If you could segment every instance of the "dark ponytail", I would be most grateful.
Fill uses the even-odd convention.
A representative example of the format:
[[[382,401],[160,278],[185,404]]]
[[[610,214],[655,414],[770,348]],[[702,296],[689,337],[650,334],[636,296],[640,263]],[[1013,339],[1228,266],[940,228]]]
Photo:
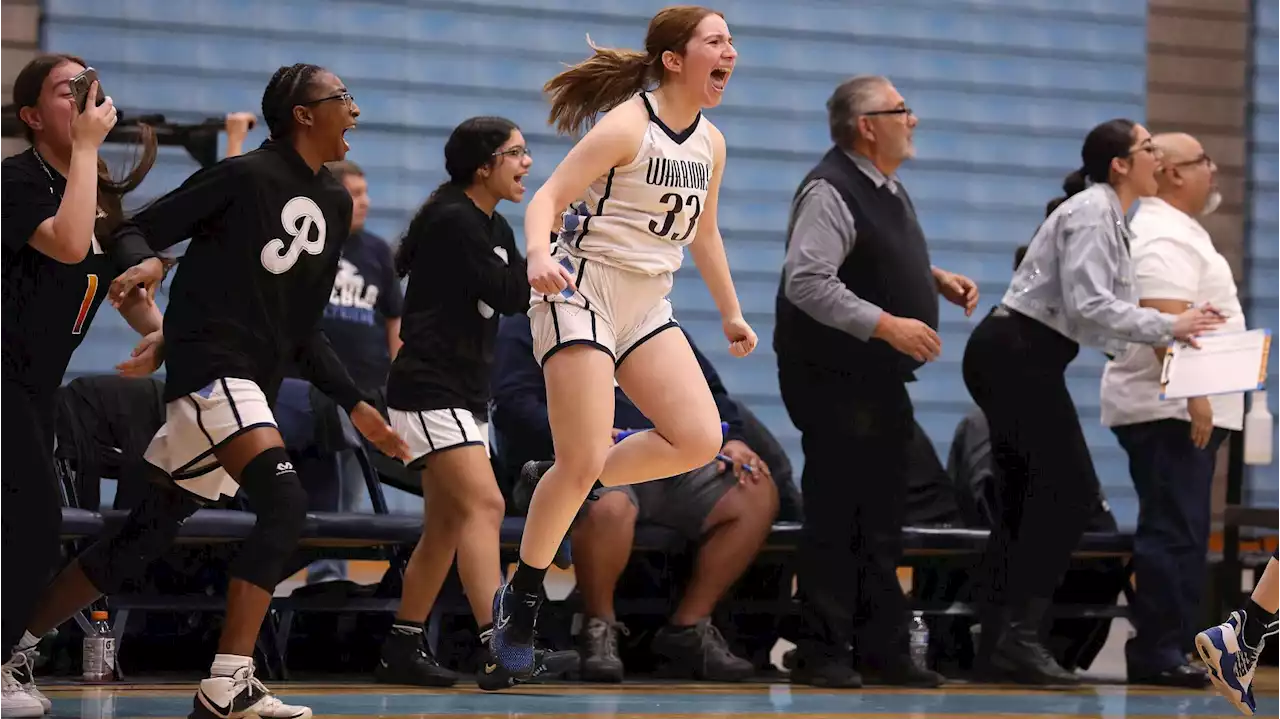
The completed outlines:
[[[395,269],[399,277],[407,276],[420,245],[423,241],[428,220],[441,192],[449,188],[464,190],[476,182],[476,174],[481,168],[494,164],[494,155],[519,127],[505,117],[481,116],[465,120],[453,130],[444,147],[445,166],[449,179],[436,188],[419,208],[396,249],[394,260]]]
[[[1062,185],[1062,189],[1065,195],[1061,200],[1056,201],[1055,207],[1066,199],[1084,190],[1088,186],[1087,170],[1082,166],[1081,168],[1073,171],[1064,178]]]

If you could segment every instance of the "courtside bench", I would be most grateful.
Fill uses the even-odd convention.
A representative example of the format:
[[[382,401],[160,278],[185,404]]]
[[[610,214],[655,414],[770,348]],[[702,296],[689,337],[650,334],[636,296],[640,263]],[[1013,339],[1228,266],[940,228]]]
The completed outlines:
[[[306,516],[299,548],[308,558],[383,559],[399,570],[421,536],[421,516],[390,514],[382,483],[398,484],[378,469],[352,428],[342,423],[360,466],[374,513],[311,512]],[[267,631],[259,636],[259,649],[267,660],[268,675],[287,678],[287,646],[294,618],[298,612],[396,612],[399,599],[384,597],[338,597],[319,595],[274,598]],[[754,564],[773,579],[763,598],[732,600],[726,607],[732,616],[763,615],[778,618],[794,613],[792,558],[798,547],[801,525],[795,522],[776,523]],[[983,552],[989,534],[986,530],[908,527],[903,529],[904,566],[935,566],[973,560]],[[179,528],[178,543],[197,546],[239,542],[247,537],[256,519],[254,514],[232,509],[200,509]],[[222,611],[226,602],[220,595],[113,595],[106,600],[113,611],[113,633],[120,642],[131,611]],[[666,555],[683,545],[676,533],[653,525],[637,527],[633,550],[657,586],[668,584]],[[63,509],[62,536],[64,541],[82,543],[120,525],[128,514],[123,510],[94,511],[74,507],[78,503],[70,493]],[[1079,559],[1115,557],[1127,560],[1132,551],[1132,536],[1120,534],[1086,534],[1074,555]],[[664,613],[670,609],[668,598],[655,594],[641,597],[620,596],[616,602],[619,613]],[[524,518],[506,517],[500,537],[504,567],[516,561]],[[459,596],[449,601],[442,594],[427,630],[433,642],[446,616],[470,612]],[[1123,608],[1107,607],[1056,607],[1057,612],[1079,616],[1116,616]],[[928,614],[972,615],[972,607],[955,604],[915,607]],[[553,611],[572,611],[575,607],[562,605]]]
[[[410,515],[311,512],[307,516],[299,549],[308,553],[352,559],[392,559],[412,548],[420,537],[422,518]],[[272,603],[272,629],[260,638],[260,648],[273,666],[267,667],[272,675],[287,676],[286,650],[294,616],[299,612],[395,612],[399,601],[389,598],[340,598],[315,596],[275,598]],[[903,565],[919,566],[981,555],[988,537],[987,530],[905,527]],[[206,545],[242,541],[252,529],[256,516],[239,510],[200,509],[182,525],[177,542],[185,545]],[[224,606],[223,596],[116,595],[107,599],[114,612],[113,627],[119,641],[131,611],[220,611]],[[64,541],[89,540],[122,523],[128,513],[122,510],[93,511],[64,507],[61,533]],[[788,565],[799,544],[800,523],[777,523],[755,563],[763,565]],[[1128,558],[1132,552],[1131,535],[1090,533],[1084,536],[1074,555],[1077,559]],[[779,573],[785,580],[772,599],[745,600],[728,608],[734,615],[759,614],[782,616],[793,612],[791,572]],[[635,553],[662,554],[677,545],[674,534],[660,526],[637,527]],[[504,563],[515,562],[524,522],[523,518],[504,518],[501,536]],[[1062,606],[1054,613],[1071,616],[1117,616],[1123,614],[1123,607]],[[665,600],[653,597],[630,600],[619,596],[618,611],[666,611]],[[958,605],[916,607],[928,614],[973,615],[973,607]],[[465,605],[439,607],[443,613],[467,612]]]

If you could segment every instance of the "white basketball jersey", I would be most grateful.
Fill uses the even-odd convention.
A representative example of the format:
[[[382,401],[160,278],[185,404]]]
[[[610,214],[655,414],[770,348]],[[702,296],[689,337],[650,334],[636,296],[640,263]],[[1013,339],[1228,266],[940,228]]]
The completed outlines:
[[[657,117],[656,99],[650,93],[639,93],[649,113],[650,120],[635,159],[627,165],[616,167],[590,185],[584,197],[565,212],[557,243],[570,255],[595,260],[621,269],[652,275],[675,272],[683,261],[683,248],[695,238],[711,181],[714,153],[709,124],[700,112],[688,129],[677,135]]]

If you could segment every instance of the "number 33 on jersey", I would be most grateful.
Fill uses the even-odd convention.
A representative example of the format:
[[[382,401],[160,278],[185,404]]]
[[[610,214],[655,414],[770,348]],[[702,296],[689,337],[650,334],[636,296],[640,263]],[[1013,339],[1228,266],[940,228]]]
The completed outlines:
[[[674,132],[657,117],[651,94],[641,93],[651,118],[636,156],[629,164],[613,168],[606,176],[590,185],[584,198],[566,213],[558,242],[573,255],[595,260],[627,270],[653,275],[674,272],[683,260],[683,248],[694,240],[711,183],[714,164],[714,147],[709,123],[699,114],[691,125],[681,133]]]

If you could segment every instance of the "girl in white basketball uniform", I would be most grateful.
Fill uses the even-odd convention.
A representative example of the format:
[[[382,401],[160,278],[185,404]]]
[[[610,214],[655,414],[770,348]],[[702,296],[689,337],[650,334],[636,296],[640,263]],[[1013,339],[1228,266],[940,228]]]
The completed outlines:
[[[533,633],[545,572],[594,481],[613,487],[676,475],[712,461],[722,442],[718,412],[695,356],[674,321],[667,296],[687,245],[722,316],[723,330],[735,357],[753,351],[757,338],[742,316],[717,223],[716,208],[725,159],[725,139],[700,111],[718,105],[737,55],[725,20],[719,13],[693,5],[662,9],[650,22],[643,53],[593,47],[594,56],[551,79],[544,89],[552,94],[551,120],[565,133],[588,125],[599,111],[609,111],[567,155],[530,202],[525,221],[534,351],[543,366],[556,463],[539,479],[528,514],[517,569],[511,580],[495,594],[492,654],[516,678],[528,677],[534,668]],[[615,374],[618,383],[656,429],[634,434],[615,445],[612,440]],[[548,240],[558,228],[553,248]]]

